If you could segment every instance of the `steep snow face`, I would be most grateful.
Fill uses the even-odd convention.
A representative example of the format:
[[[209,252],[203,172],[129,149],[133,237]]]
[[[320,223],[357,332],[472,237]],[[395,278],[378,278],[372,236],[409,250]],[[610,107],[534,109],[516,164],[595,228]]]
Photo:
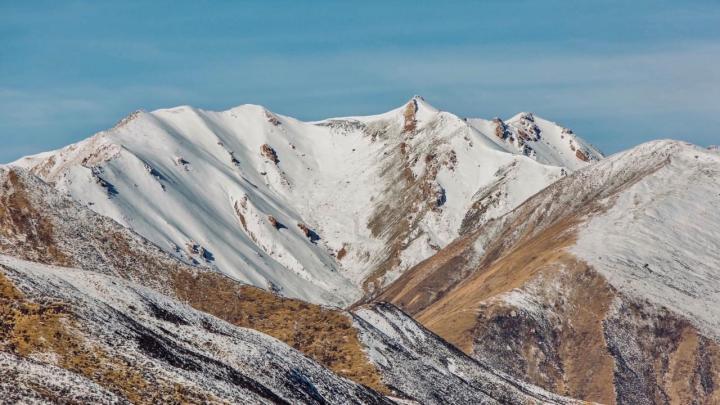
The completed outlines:
[[[644,145],[630,152],[614,156],[596,168],[611,171],[617,167],[631,168],[652,154],[652,159],[666,159],[666,164],[623,191],[619,196],[601,201],[609,208],[602,214],[595,216],[581,228],[577,242],[571,251],[589,263],[606,277],[611,284],[630,295],[642,297],[659,306],[668,308],[692,321],[702,330],[720,338],[720,190],[720,154],[675,142],[658,142]]]
[[[503,149],[512,153],[520,153],[530,157],[541,163],[564,167],[572,171],[577,170],[588,165],[589,163],[602,159],[602,153],[593,146],[578,136],[571,130],[537,116],[531,113],[520,113],[505,121],[498,118],[488,120],[472,118],[467,120],[471,125],[490,139]]]
[[[392,403],[376,392],[338,376],[278,340],[253,330],[233,326],[148,289],[119,278],[81,270],[48,266],[0,255],[1,304],[9,317],[2,338],[0,369],[4,377],[0,389],[3,398],[31,399],[39,393],[54,394],[65,399],[69,388],[73,395],[106,403],[159,403],[166,402],[203,403]],[[24,345],[5,345],[17,338],[24,339]],[[16,336],[24,327],[32,327],[26,336]],[[14,385],[5,384],[7,376]],[[28,320],[21,317],[29,310]]]
[[[395,278],[457,237],[466,222],[483,222],[506,213],[564,174],[563,162],[528,158],[451,114],[437,110],[418,96],[402,107],[379,116],[340,118],[308,123],[273,113],[259,106],[245,105],[218,113],[186,107],[133,113],[113,128],[58,151],[28,157],[16,162],[102,215],[115,219],[186,262],[206,265],[247,283],[313,302],[345,306]],[[566,170],[579,167],[577,161]]]

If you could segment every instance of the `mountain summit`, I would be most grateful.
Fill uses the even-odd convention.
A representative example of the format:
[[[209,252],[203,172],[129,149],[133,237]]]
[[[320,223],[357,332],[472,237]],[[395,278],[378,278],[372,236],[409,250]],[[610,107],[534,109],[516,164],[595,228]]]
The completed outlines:
[[[598,152],[568,130],[526,113],[506,121],[465,120],[435,108],[417,95],[401,107],[375,116],[334,118],[316,122],[303,122],[255,105],[244,105],[217,113],[185,106],[130,114],[111,129],[59,150],[21,159],[13,164],[24,167],[95,211],[129,227],[186,263],[213,268],[238,280],[312,302],[345,306],[373,293],[459,236],[467,224],[487,221],[512,210],[530,196],[570,172],[602,157]]]

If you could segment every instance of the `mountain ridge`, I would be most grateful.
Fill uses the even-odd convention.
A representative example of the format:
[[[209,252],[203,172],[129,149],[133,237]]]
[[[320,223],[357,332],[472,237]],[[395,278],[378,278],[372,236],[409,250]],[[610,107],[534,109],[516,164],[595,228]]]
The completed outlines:
[[[433,107],[418,96],[399,108],[376,116],[336,118],[308,123],[274,113],[258,105],[244,105],[216,113],[185,106],[130,114],[113,128],[60,150],[21,159],[12,165],[24,167],[91,208],[131,228],[186,262],[212,266],[239,280],[309,301],[345,306],[377,291],[419,260],[428,257],[458,235],[467,216],[484,221],[505,212],[573,169],[541,164],[517,150],[504,148],[461,118]],[[541,130],[533,142],[542,142]]]
[[[719,197],[720,159],[716,153],[683,142],[664,140],[643,144],[574,173],[549,186],[506,215],[478,227],[402,276],[378,297],[402,307],[424,325],[475,358],[556,393],[603,403],[681,403],[695,400],[712,404],[719,394],[714,388],[720,365],[716,306],[720,260],[716,253],[720,237],[714,225],[720,218],[711,208]]]
[[[5,327],[0,332],[0,368],[7,379],[0,380],[0,392],[7,401],[53,402],[68,399],[113,403],[199,402],[224,403],[230,402],[377,403],[417,401],[432,403],[461,400],[482,403],[541,401],[562,404],[575,402],[521,382],[475,362],[458,351],[392,306],[366,306],[359,314],[307,303],[237,282],[211,268],[191,266],[170,255],[132,231],[65,196],[22,168],[0,168],[0,320]],[[426,342],[422,348],[387,332],[389,326]],[[409,372],[418,372],[413,379],[397,383]],[[446,366],[449,361],[463,366],[459,369]]]

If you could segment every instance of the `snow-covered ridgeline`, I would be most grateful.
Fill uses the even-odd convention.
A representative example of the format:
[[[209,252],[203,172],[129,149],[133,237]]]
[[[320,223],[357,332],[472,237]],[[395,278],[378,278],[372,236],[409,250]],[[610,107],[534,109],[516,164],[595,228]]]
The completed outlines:
[[[347,305],[363,296],[362,281],[379,271],[382,285],[389,282],[457,237],[468,215],[483,221],[502,215],[567,172],[588,163],[566,154],[562,155],[537,147],[532,155],[512,148],[453,114],[435,109],[418,96],[402,107],[377,116],[339,118],[310,123],[275,114],[260,106],[244,105],[220,113],[187,107],[133,113],[113,128],[67,148],[22,159],[14,164],[24,166],[97,212],[117,220],[183,260],[211,266],[239,280],[313,302]],[[533,135],[544,142],[561,132],[555,125],[533,116],[542,134]]]

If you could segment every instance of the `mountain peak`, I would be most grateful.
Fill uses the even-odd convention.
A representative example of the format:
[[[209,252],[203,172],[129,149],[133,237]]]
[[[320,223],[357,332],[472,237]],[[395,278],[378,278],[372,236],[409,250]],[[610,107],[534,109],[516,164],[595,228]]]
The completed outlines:
[[[406,106],[412,103],[415,105],[417,111],[425,110],[434,113],[439,112],[439,110],[426,101],[424,97],[420,95],[415,95],[404,105]]]
[[[536,118],[536,116],[533,112],[531,112],[524,111],[516,114],[507,120],[507,122],[522,121],[527,121],[534,122]],[[542,117],[537,117],[537,118],[541,118]]]

